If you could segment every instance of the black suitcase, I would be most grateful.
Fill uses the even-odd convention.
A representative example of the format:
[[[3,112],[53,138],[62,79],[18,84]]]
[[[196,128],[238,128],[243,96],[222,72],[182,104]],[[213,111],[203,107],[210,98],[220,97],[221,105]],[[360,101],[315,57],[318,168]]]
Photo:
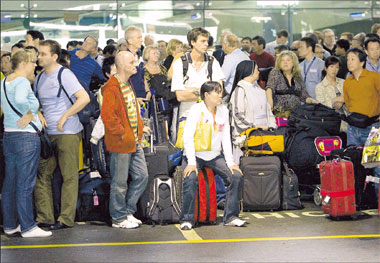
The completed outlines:
[[[250,156],[246,157],[242,157],[240,161],[240,167],[243,173],[243,211],[268,210],[275,210],[281,208],[281,183],[282,179],[281,170],[281,162],[278,156],[271,156],[253,157]]]

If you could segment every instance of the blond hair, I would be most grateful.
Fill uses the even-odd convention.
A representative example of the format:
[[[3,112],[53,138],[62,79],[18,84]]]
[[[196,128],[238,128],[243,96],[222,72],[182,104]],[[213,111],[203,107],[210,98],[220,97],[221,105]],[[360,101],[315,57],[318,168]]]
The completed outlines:
[[[18,49],[14,54],[12,54],[11,58],[12,70],[14,70],[23,62],[27,63],[32,61],[33,59],[33,54],[31,50]]]
[[[294,77],[300,78],[302,77],[301,72],[296,54],[292,51],[287,50],[283,50],[276,58],[275,69],[280,71],[281,69],[281,61],[284,56],[289,56],[291,59],[293,63],[293,67],[291,72]]]
[[[125,38],[128,44],[128,38],[129,40],[132,36],[134,32],[138,31],[142,32],[143,31],[139,28],[133,25],[130,26],[129,25],[125,31]]]
[[[143,60],[147,62],[150,58],[150,52],[151,50],[155,50],[158,51],[158,48],[154,46],[149,46],[144,48],[142,58],[143,56]]]
[[[173,51],[175,51],[178,44],[179,46],[179,44],[183,45],[183,44],[180,40],[176,39],[171,39],[168,44],[167,47],[167,54],[169,55],[173,55]]]

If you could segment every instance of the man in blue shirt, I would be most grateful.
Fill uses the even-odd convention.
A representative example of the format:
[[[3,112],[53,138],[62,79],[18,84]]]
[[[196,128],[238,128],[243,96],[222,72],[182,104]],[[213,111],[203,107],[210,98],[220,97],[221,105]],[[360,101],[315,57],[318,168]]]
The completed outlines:
[[[372,71],[379,73],[380,73],[380,40],[376,38],[369,38],[365,43],[365,53],[367,54],[366,63],[366,69]]]
[[[81,83],[86,85],[86,88],[89,88],[91,77],[94,75],[98,76],[100,80],[104,80],[104,78],[101,67],[96,61],[96,60],[92,58],[90,54],[96,50],[98,46],[98,42],[96,38],[92,36],[87,36],[84,40],[83,45],[78,49],[74,49],[69,51],[70,55],[70,68],[76,76],[80,81]]]
[[[79,146],[81,139],[81,132],[83,127],[79,120],[77,113],[85,107],[90,101],[89,96],[72,72],[68,69],[62,70],[62,84],[67,92],[67,95],[63,92],[57,97],[60,88],[58,80],[58,72],[63,67],[57,63],[61,52],[60,46],[56,41],[50,40],[40,41],[38,61],[40,66],[45,70],[36,78],[34,83],[35,91],[38,95],[42,109],[43,115],[39,116],[42,124],[46,129],[55,152],[55,155],[47,159],[40,159],[37,179],[34,190],[35,192],[35,201],[37,214],[36,221],[44,226],[49,225],[51,230],[56,230],[74,226],[75,213],[77,204],[78,190]],[[52,175],[57,165],[59,166],[63,179],[61,191],[61,205],[60,214],[57,222],[55,222],[53,210],[53,201],[51,189],[51,181]],[[67,96],[76,101],[72,104]]]
[[[226,79],[225,84],[225,90],[227,94],[230,94],[232,87],[235,75],[237,65],[242,61],[246,60],[250,60],[248,56],[239,48],[239,41],[236,35],[230,33],[226,33],[222,39],[222,45],[223,51],[227,54],[225,57],[224,62],[222,66],[222,70],[224,74]]]
[[[325,66],[324,61],[318,58],[314,55],[316,43],[311,37],[305,37],[300,40],[300,45],[298,51],[300,57],[305,58],[300,64],[301,72],[308,94],[316,101],[316,93],[315,91],[316,85],[322,81],[322,72]]]
[[[144,73],[145,73],[143,60],[142,58],[140,49],[143,41],[141,29],[135,26],[129,26],[125,31],[125,38],[128,44],[128,47],[127,51],[129,51],[133,54],[138,65],[137,68],[137,73],[131,76],[130,79],[132,83],[134,89],[139,103],[141,104],[145,100],[149,100],[151,96],[149,88],[147,83],[144,78]]]

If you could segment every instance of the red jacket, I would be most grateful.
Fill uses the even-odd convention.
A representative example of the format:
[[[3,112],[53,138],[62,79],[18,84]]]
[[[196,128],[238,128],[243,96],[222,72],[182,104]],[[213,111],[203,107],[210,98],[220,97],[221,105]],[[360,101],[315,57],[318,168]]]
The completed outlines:
[[[129,121],[127,108],[120,89],[120,85],[117,79],[113,75],[107,83],[103,86],[101,90],[103,97],[103,102],[101,111],[101,115],[105,128],[105,143],[108,151],[120,153],[131,153],[136,152],[136,143],[132,129]],[[140,144],[143,132],[143,122],[139,113],[138,108],[138,140]]]

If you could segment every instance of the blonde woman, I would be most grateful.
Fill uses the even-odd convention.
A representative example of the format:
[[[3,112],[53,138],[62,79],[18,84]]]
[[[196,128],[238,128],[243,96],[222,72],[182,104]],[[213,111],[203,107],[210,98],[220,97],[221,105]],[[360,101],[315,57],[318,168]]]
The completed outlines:
[[[34,219],[33,206],[33,192],[36,179],[38,166],[40,158],[40,141],[39,136],[34,128],[28,123],[32,122],[37,129],[42,130],[42,126],[38,113],[39,103],[32,90],[29,81],[27,77],[33,73],[36,65],[36,61],[31,51],[20,50],[12,55],[11,60],[13,73],[12,73],[1,81],[0,102],[4,116],[3,150],[5,158],[5,178],[2,193],[2,209],[4,222],[3,226],[5,234],[10,235],[21,233],[21,237],[43,237],[50,236],[53,232],[41,230]]]
[[[175,39],[171,39],[168,44],[167,49],[167,53],[168,55],[163,63],[163,64],[168,71],[176,55],[182,52],[183,44],[180,40]]]
[[[313,103],[313,101],[307,92],[302,77],[297,56],[291,51],[283,51],[277,56],[275,68],[270,72],[266,88],[266,93],[268,102],[274,112],[275,115],[279,117],[287,117],[292,109],[298,106],[303,102]]]

